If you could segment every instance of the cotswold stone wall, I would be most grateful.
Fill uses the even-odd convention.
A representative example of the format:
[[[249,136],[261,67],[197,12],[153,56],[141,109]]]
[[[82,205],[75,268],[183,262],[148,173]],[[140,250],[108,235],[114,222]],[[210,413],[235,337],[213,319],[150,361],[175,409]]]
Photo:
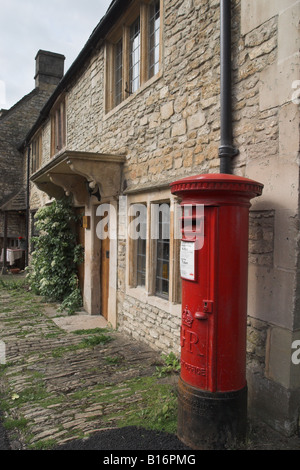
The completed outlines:
[[[300,383],[299,365],[294,364],[291,359],[293,341],[300,336],[300,318],[298,305],[299,291],[298,263],[299,259],[299,209],[298,205],[299,187],[299,104],[295,91],[299,85],[299,25],[300,3],[289,0],[277,1],[242,0],[240,4],[236,3],[240,18],[240,25],[236,29],[234,54],[234,135],[241,154],[235,163],[235,172],[245,171],[245,176],[258,180],[264,184],[263,196],[254,201],[250,215],[248,312],[249,318],[248,353],[248,380],[250,409],[274,426],[287,433],[296,432],[300,407],[299,397]]]
[[[8,197],[13,195],[20,190],[20,185],[24,185],[24,178],[26,174],[23,155],[18,151],[18,147],[22,144],[23,140],[28,132],[35,122],[43,105],[53,89],[53,87],[49,90],[40,90],[36,89],[31,93],[25,97],[0,118],[0,205],[6,201]]]
[[[177,355],[180,351],[180,334],[181,316],[166,311],[153,305],[144,302],[130,295],[125,295],[124,300],[119,304],[120,322],[120,327],[128,334],[132,335],[135,339],[143,341],[155,349],[165,354],[169,354],[173,350]]]
[[[53,92],[63,74],[64,62],[64,56],[47,51],[39,50],[35,58],[36,62],[36,66],[35,87],[32,92],[25,96],[14,105],[10,109],[0,113],[0,206],[9,201],[10,207],[6,206],[6,210],[24,210],[25,202],[25,195],[27,184],[27,150],[24,155],[19,149],[23,144],[29,132],[36,122],[39,115],[46,102]],[[18,194],[17,199],[12,199]],[[23,202],[22,200],[21,193],[23,193]]]
[[[42,130],[42,166],[48,164],[50,159],[51,135],[51,124],[49,118],[45,123]],[[49,200],[49,196],[45,193],[41,191],[32,183],[30,183],[30,206],[31,210],[36,210],[45,205]]]
[[[25,215],[21,216],[16,213],[9,213],[8,216],[8,230],[7,235],[8,239],[11,239],[14,240],[14,247],[17,247],[18,237],[22,236],[24,239],[25,237],[26,230],[25,225]],[[2,235],[4,231],[4,221],[2,217],[0,219],[0,234]],[[3,238],[0,238],[0,249],[4,248],[3,247]]]

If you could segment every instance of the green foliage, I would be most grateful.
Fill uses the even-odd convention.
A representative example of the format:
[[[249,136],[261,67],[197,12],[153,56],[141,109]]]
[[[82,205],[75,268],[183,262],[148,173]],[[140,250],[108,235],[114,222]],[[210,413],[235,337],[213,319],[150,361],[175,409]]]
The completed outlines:
[[[32,258],[28,276],[29,283],[32,290],[35,294],[43,296],[49,301],[54,302],[61,302],[61,310],[66,310],[70,315],[83,304],[80,291],[78,284],[77,267],[83,260],[83,249],[81,245],[77,245],[74,227],[77,217],[74,213],[67,199],[54,201],[51,205],[42,208],[35,214],[36,227],[39,232],[39,236],[32,239],[36,250],[32,254]]]
[[[25,290],[27,286],[26,281],[26,280],[22,278],[17,280],[14,279],[8,275],[4,281],[4,279],[0,279],[0,289],[5,289],[11,291],[20,291]]]
[[[36,442],[32,445],[28,446],[29,450],[39,450],[37,451],[46,450],[52,450],[56,445],[57,447],[57,441],[54,439],[47,439]]]
[[[25,429],[27,425],[28,421],[24,418],[19,418],[21,419],[6,419],[3,424],[6,430]]]
[[[56,348],[57,349],[52,350],[52,356],[55,357],[62,357],[65,352],[70,351],[75,351],[81,349],[94,347],[100,344],[105,344],[113,340],[112,339],[111,337],[104,334],[99,334],[101,335],[96,335],[94,336],[92,335],[85,338],[79,343],[77,344],[73,344],[69,346]]]
[[[108,331],[108,329],[106,328],[100,328],[96,327],[98,328],[88,329],[81,329],[73,331],[73,334],[79,335],[94,334],[98,334],[107,333]]]
[[[119,427],[128,426],[136,426],[148,429],[172,433],[176,433],[177,429],[177,404],[178,400],[176,388],[169,384],[159,384],[156,377],[143,377],[133,379],[127,382],[131,396],[141,397],[140,406],[136,407],[136,403],[132,403],[132,409],[124,414],[123,411],[117,424]]]
[[[158,377],[164,377],[170,374],[174,373],[178,373],[180,370],[180,362],[179,360],[173,352],[172,352],[168,355],[162,355],[162,357],[164,361],[164,365],[159,367],[156,367],[156,372],[157,370]]]

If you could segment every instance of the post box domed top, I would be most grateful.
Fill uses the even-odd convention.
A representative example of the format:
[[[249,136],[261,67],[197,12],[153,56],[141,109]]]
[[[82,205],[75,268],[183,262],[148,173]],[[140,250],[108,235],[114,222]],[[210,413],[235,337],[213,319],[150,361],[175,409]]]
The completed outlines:
[[[179,196],[201,194],[211,195],[214,194],[223,194],[225,198],[227,195],[240,195],[249,199],[262,195],[263,184],[247,178],[229,174],[200,174],[200,175],[188,177],[171,183],[171,192]]]

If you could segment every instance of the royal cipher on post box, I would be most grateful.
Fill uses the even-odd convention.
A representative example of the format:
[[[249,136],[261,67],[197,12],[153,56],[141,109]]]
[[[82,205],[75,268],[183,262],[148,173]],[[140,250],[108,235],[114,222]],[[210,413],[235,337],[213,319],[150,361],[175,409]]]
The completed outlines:
[[[248,236],[250,199],[262,194],[263,185],[250,179],[224,174],[207,174],[182,179],[171,184],[171,192],[179,198],[182,206],[180,264],[182,283],[181,363],[181,372],[178,387],[178,437],[185,443],[195,449],[223,448],[230,444],[245,439],[247,424],[246,340],[247,310]]]

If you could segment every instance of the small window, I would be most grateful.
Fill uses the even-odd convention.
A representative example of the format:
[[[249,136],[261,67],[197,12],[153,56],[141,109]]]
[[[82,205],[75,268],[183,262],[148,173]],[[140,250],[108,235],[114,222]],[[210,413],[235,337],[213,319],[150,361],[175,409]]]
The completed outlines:
[[[149,78],[157,74],[159,70],[160,46],[160,2],[156,0],[150,7],[149,30]]]
[[[66,121],[65,104],[65,100],[61,100],[54,108],[52,112],[51,121],[51,155],[53,156],[65,147],[66,143]]]
[[[122,78],[123,70],[123,42],[121,38],[116,45],[115,52],[115,106],[116,106],[121,103],[123,94],[123,76]]]
[[[131,94],[137,91],[140,85],[140,61],[141,39],[140,22],[140,18],[138,18],[133,24],[130,29],[130,87],[129,89]]]
[[[147,227],[146,212],[145,217],[141,217],[141,213],[139,213],[140,217],[140,222],[139,233],[140,235],[136,241],[137,245],[136,258],[136,268],[137,272],[136,277],[138,286],[146,286],[146,250],[147,246],[146,233]]]
[[[31,146],[31,165],[32,173],[34,173],[41,167],[42,161],[42,138],[41,134],[33,140]]]
[[[169,296],[169,279],[170,249],[170,213],[165,211],[159,211],[158,228],[158,238],[156,242],[156,268],[155,291],[156,295],[166,298],[170,297]]]
[[[147,206],[143,203],[136,204],[132,204],[129,209],[129,249],[131,256],[131,267],[129,275],[130,284],[133,288],[139,286],[146,287],[146,269],[147,261],[146,263],[147,253]]]

